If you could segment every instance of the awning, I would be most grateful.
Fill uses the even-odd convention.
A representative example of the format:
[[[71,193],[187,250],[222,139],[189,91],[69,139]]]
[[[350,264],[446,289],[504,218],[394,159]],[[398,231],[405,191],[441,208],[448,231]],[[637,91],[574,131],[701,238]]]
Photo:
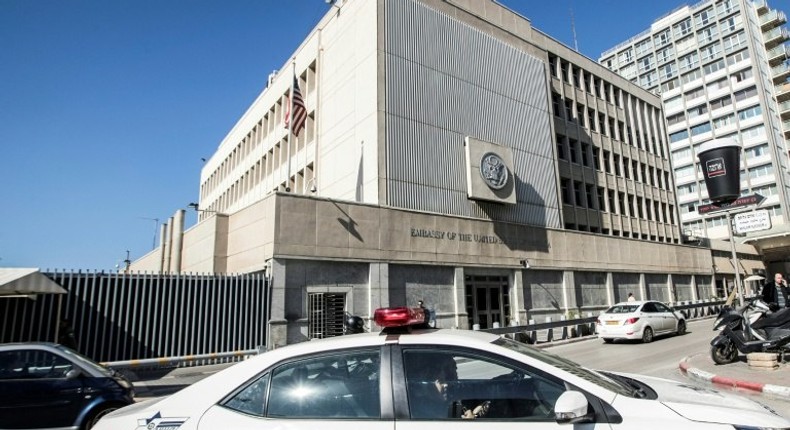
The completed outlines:
[[[765,277],[758,275],[750,275],[743,280],[747,282],[754,281],[761,281],[765,279]]]
[[[36,268],[0,268],[0,297],[7,296],[18,296],[38,294],[66,294],[67,290],[43,274]]]

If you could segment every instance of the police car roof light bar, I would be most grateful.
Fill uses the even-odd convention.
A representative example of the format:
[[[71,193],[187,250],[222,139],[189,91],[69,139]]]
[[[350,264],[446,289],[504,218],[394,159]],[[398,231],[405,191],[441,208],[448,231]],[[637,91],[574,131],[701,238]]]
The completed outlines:
[[[395,307],[390,308],[379,308],[374,311],[373,319],[376,324],[384,328],[391,327],[400,327],[425,324],[427,321],[425,312],[423,308]]]

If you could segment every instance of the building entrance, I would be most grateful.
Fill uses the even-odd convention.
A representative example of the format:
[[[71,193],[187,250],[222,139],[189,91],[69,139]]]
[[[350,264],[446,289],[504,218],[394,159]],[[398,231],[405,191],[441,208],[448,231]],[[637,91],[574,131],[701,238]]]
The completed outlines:
[[[509,285],[508,276],[485,276],[467,275],[465,279],[465,297],[469,328],[473,328],[475,324],[479,324],[480,329],[493,328],[495,323],[502,327],[507,326],[510,318]]]

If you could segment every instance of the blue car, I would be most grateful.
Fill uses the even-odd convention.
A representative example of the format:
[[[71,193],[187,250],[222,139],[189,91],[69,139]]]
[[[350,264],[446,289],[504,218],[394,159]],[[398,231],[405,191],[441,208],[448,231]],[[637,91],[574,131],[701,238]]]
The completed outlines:
[[[0,345],[0,429],[32,429],[51,428],[88,430],[103,416],[114,410],[133,403],[133,385],[119,374],[64,346],[52,343],[15,343]]]

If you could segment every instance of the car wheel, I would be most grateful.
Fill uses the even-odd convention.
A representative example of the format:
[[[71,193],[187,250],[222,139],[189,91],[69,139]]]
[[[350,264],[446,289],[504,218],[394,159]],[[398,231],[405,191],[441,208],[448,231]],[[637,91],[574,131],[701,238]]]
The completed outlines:
[[[686,324],[684,320],[680,320],[678,321],[677,330],[677,335],[681,336],[685,334],[687,329]]]
[[[615,340],[610,338],[609,338],[605,338],[603,339],[604,343],[605,343],[609,344],[613,342]]]
[[[648,343],[652,342],[654,335],[653,330],[649,327],[645,327],[643,331],[643,334],[642,339],[643,343]]]
[[[112,406],[106,406],[96,410],[91,413],[82,425],[81,430],[89,430],[96,425],[101,418],[110,413],[118,409],[118,407]]]

